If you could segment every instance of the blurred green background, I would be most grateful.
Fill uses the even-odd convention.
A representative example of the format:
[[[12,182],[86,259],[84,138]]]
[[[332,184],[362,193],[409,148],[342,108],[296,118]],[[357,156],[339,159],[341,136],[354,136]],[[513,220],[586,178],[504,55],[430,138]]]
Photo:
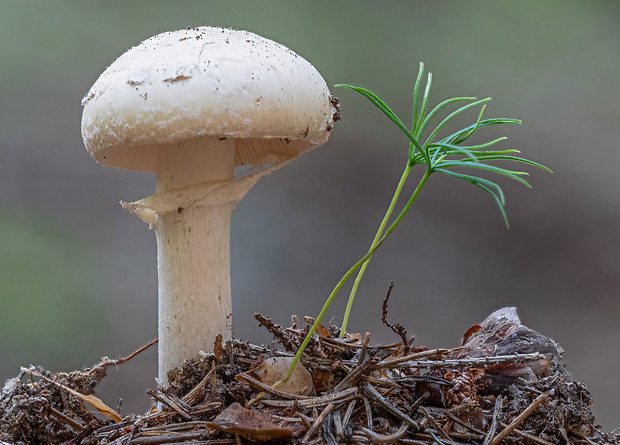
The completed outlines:
[[[157,336],[155,235],[146,225],[120,207],[117,201],[139,199],[154,193],[154,177],[101,167],[85,152],[80,135],[81,99],[105,67],[130,47],[155,34],[188,26],[216,25],[250,30],[286,45],[313,63],[331,85],[343,82],[367,87],[377,93],[407,122],[410,118],[411,92],[420,60],[434,73],[433,104],[458,94],[493,98],[485,116],[521,118],[525,124],[487,132],[489,137],[510,136],[504,145],[521,149],[526,156],[552,167],[554,174],[531,170],[532,190],[504,181],[511,229],[507,231],[491,198],[474,188],[435,174],[408,218],[372,261],[357,298],[350,330],[373,333],[374,343],[398,340],[380,322],[380,309],[390,281],[396,282],[390,302],[391,322],[402,322],[420,345],[453,347],[467,328],[502,306],[516,305],[525,324],[562,344],[568,369],[593,392],[597,420],[607,431],[619,426],[620,308],[620,176],[620,128],[620,3],[616,1],[349,1],[83,1],[0,0],[0,379],[16,376],[21,365],[39,364],[51,370],[71,370],[95,364],[102,356],[124,356]],[[336,127],[329,143],[261,181],[238,206],[232,221],[232,277],[236,336],[255,342],[270,342],[269,336],[257,328],[252,313],[261,312],[286,325],[291,314],[315,315],[340,276],[366,251],[401,172],[408,144],[391,123],[353,92],[333,89],[342,102],[343,119]],[[122,411],[142,412],[150,403],[144,391],[155,386],[156,352],[154,348],[111,372],[96,393],[113,407],[123,398]],[[346,291],[329,314],[340,322]]]

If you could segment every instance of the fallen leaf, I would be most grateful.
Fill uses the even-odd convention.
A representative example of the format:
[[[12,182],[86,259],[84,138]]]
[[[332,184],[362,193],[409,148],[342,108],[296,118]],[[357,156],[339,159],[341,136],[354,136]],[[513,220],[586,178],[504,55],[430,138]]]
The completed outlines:
[[[330,331],[320,324],[317,327],[316,332],[319,337],[325,339],[329,339],[333,338],[333,336]]]
[[[262,442],[282,440],[292,438],[300,426],[294,425],[295,429],[283,426],[283,423],[278,421],[270,414],[256,410],[247,409],[243,407],[238,403],[234,403],[223,411],[211,422],[206,423],[209,428],[241,436],[252,441],[258,441]]]
[[[285,378],[293,361],[293,357],[274,357],[265,359],[257,367],[252,370],[242,374],[247,374],[264,384],[270,386]],[[286,382],[277,387],[278,390],[289,394],[309,395],[314,390],[312,377],[303,365],[298,362],[290,379]]]
[[[472,326],[464,333],[461,345],[465,345],[468,341],[472,335],[473,335],[481,330],[481,326],[478,324]]]

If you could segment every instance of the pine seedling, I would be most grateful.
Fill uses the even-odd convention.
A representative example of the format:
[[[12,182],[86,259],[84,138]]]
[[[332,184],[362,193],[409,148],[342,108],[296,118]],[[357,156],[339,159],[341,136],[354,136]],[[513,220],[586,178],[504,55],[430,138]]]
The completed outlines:
[[[348,280],[357,273],[347,303],[339,338],[344,338],[355,296],[361,280],[373,255],[402,221],[407,214],[431,175],[437,172],[471,184],[489,194],[496,203],[506,226],[509,227],[503,190],[496,181],[478,175],[488,173],[507,177],[525,185],[531,187],[524,177],[529,173],[519,170],[513,170],[496,165],[495,161],[508,161],[513,163],[530,165],[548,171],[552,171],[543,165],[519,156],[519,151],[515,149],[491,149],[506,137],[502,137],[478,144],[465,144],[475,133],[486,127],[507,124],[520,124],[521,120],[506,118],[482,119],[489,98],[459,97],[444,100],[428,112],[432,74],[428,73],[423,91],[424,66],[421,62],[413,93],[413,116],[411,128],[407,127],[395,113],[375,94],[367,89],[346,84],[335,85],[350,89],[362,95],[389,118],[406,136],[410,142],[406,164],[384,217],[366,254],[349,269],[335,286],[297,352],[287,376],[282,382],[288,379],[333,300]],[[411,172],[418,164],[424,167],[424,172],[416,187],[398,214],[394,216],[394,212],[401,199],[401,192]],[[439,139],[440,132],[444,132],[456,117],[468,111],[479,109],[477,116],[473,124]],[[430,131],[430,124],[454,104],[461,106],[449,113]]]

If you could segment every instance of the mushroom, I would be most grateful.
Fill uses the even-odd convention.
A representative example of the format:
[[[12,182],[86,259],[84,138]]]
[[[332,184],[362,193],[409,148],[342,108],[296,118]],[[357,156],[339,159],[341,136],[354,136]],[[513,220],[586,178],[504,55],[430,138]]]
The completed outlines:
[[[210,352],[219,333],[224,341],[232,338],[229,238],[231,214],[239,200],[263,176],[327,141],[334,123],[339,117],[337,99],[332,97],[324,80],[311,64],[284,46],[249,32],[213,27],[198,27],[159,34],[128,50],[103,72],[83,100],[82,135],[87,150],[100,164],[123,169],[156,173],[156,195],[135,202],[122,204],[150,225],[156,231],[158,265],[159,380],[166,384],[168,371],[183,364],[185,360],[198,358],[200,351]]]

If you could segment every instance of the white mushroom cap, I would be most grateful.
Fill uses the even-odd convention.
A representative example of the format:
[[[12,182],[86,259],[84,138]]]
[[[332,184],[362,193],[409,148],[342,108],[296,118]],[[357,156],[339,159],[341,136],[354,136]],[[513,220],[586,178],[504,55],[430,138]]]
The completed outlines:
[[[87,149],[96,160],[104,165],[139,171],[156,171],[158,145],[169,144],[205,137],[235,139],[235,165],[258,165],[289,160],[326,142],[338,112],[323,78],[311,64],[284,46],[249,32],[212,27],[200,27],[157,34],[123,54],[101,75],[83,100],[82,135]]]

